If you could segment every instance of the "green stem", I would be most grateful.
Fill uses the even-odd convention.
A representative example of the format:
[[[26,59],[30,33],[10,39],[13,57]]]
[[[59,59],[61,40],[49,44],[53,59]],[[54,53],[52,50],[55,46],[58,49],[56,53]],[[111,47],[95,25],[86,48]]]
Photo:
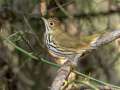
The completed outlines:
[[[94,86],[96,85],[93,85],[88,82],[84,81],[80,81],[80,83],[82,83],[86,85],[95,90],[100,90],[96,87]]]
[[[37,60],[41,59],[41,61],[45,63],[53,66],[58,68],[59,67],[61,66],[57,64],[56,64],[42,58],[39,58],[33,55],[31,55],[33,54],[28,52],[16,45],[11,41],[7,38],[5,38],[5,40],[18,50],[21,52],[34,59]]]
[[[17,32],[15,33],[14,33],[8,36],[7,38],[11,38],[15,36],[21,32]]]
[[[107,86],[111,86],[111,87],[120,89],[120,87],[118,86],[107,83],[96,79],[89,76],[81,73],[77,71],[74,71],[75,73],[79,75],[87,78],[96,82]]]

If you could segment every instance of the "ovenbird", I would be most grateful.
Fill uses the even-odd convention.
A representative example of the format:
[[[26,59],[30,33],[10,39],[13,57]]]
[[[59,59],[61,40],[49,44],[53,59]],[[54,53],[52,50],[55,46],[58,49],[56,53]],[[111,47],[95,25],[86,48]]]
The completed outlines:
[[[98,36],[97,34],[86,36],[80,34],[74,35],[72,35],[67,32],[62,27],[63,25],[58,19],[54,18],[50,18],[48,19],[42,18],[44,22],[45,26],[45,30],[44,39],[46,45],[50,53],[54,56],[60,58],[67,58],[71,57],[69,58],[74,57],[74,59],[76,55],[77,55],[81,56],[86,49],[89,49],[89,46],[91,42],[95,40]]]

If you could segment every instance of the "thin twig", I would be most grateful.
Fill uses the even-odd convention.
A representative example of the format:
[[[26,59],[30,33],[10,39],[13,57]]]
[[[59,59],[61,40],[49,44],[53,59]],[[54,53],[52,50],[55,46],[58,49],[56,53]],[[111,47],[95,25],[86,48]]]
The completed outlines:
[[[70,1],[62,4],[61,6],[64,7],[74,2],[74,0],[70,0]],[[47,10],[50,12],[53,11],[59,8],[60,7],[55,7]]]
[[[70,15],[70,13],[69,13],[61,6],[57,0],[53,0],[55,1],[57,5],[64,14],[70,18],[71,18],[74,16]]]

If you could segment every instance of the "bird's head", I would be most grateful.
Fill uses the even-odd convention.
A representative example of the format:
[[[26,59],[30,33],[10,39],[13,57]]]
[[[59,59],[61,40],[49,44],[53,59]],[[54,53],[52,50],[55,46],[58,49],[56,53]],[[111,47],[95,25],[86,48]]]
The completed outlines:
[[[61,30],[61,22],[56,18],[50,18],[48,19],[42,18],[44,22],[45,26],[45,28],[46,32],[51,33],[57,32],[57,31]]]

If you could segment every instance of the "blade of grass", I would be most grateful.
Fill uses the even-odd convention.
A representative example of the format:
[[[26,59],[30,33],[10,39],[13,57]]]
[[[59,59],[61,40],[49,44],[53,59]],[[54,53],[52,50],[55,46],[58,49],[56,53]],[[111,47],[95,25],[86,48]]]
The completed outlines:
[[[98,83],[101,84],[108,86],[112,86],[111,87],[120,89],[120,87],[115,85],[104,82],[96,79],[84,74],[77,71],[74,71],[75,73],[81,76],[85,77]]]
[[[91,83],[84,81],[80,81],[80,83],[82,83],[88,86],[94,90],[99,90],[96,86],[91,84]]]

